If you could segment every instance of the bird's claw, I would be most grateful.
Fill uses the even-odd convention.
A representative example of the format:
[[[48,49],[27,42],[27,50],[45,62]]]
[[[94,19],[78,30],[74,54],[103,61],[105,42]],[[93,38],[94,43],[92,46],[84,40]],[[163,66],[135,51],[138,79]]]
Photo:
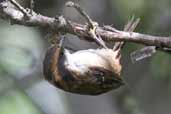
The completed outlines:
[[[88,25],[88,32],[91,36],[96,42],[98,44],[104,48],[108,48],[107,47],[105,44],[105,43],[100,36],[100,35],[96,35],[97,33],[96,32],[97,26],[98,28],[98,23],[96,22],[92,22],[91,25]]]

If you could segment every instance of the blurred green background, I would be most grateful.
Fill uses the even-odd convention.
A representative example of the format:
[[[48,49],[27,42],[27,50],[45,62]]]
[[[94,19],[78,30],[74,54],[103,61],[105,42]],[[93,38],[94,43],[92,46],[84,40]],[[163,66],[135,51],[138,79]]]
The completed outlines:
[[[42,72],[42,63],[45,52],[49,44],[46,37],[48,35],[44,29],[34,28],[15,25],[10,25],[9,21],[0,20],[0,114],[170,114],[171,112],[171,66],[171,54],[162,52],[158,52],[153,56],[133,64],[130,58],[130,53],[144,46],[128,42],[122,52],[123,56],[122,60],[123,66],[123,77],[126,83],[125,86],[102,95],[96,96],[86,96],[73,94],[62,91],[54,87],[44,80]],[[122,30],[124,25],[131,16],[140,17],[141,21],[136,30],[137,31],[143,33],[154,35],[167,36],[171,35],[171,0],[90,0],[75,0],[83,7],[93,20],[97,21],[101,25],[111,25]],[[61,14],[73,21],[85,24],[85,20],[73,9],[64,7],[66,0],[35,0],[35,11],[48,16],[53,16]],[[73,37],[65,41],[65,44],[75,49],[86,49],[95,47],[95,44],[79,40],[70,34],[69,37]],[[24,7],[28,7],[29,0],[18,0]]]

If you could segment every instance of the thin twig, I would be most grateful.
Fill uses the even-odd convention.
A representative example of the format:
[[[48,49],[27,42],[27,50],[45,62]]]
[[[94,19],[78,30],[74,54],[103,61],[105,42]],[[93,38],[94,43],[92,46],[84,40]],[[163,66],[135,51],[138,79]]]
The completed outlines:
[[[24,15],[28,17],[28,12],[18,3],[14,0],[9,0],[17,9],[18,7],[18,11],[19,9]]]
[[[96,43],[104,48],[108,48],[107,47],[105,44],[105,43],[99,35],[97,37],[96,32],[96,28],[98,27],[98,23],[92,21],[92,20],[88,15],[80,6],[80,5],[71,1],[70,1],[66,3],[66,6],[69,7],[73,7],[85,18],[88,23],[88,30],[87,31],[90,36],[94,39]]]
[[[67,7],[73,7],[85,18],[88,23],[89,26],[90,24],[90,28],[93,28],[94,24],[93,26],[93,22],[89,16],[90,15],[87,15],[85,11],[80,7],[80,5],[71,1],[68,1],[66,4]]]
[[[34,5],[34,3],[35,5],[34,0],[30,0],[30,13],[32,16],[33,13]]]
[[[89,33],[91,37],[95,40],[98,45],[102,46],[102,47],[107,49],[107,47],[105,43],[102,39],[100,35],[97,37],[98,36],[94,33],[96,32],[90,31]]]
[[[133,32],[137,26],[140,20],[139,18],[134,21],[134,15],[131,19],[131,21],[130,19],[126,25],[125,24],[124,31],[129,32]],[[122,49],[125,44],[125,42],[123,41],[121,42],[116,42],[116,43],[113,48],[113,50],[117,50],[120,49],[121,51],[121,47]]]

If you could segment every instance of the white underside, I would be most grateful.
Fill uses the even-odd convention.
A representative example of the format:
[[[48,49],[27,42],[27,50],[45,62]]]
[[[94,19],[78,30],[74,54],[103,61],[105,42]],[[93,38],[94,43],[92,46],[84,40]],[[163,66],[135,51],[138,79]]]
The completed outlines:
[[[116,52],[112,52],[114,51],[107,49],[109,50],[103,49],[91,49],[87,50],[84,50],[78,51],[72,54],[70,54],[67,50],[65,51],[66,57],[66,59],[65,64],[68,69],[71,69],[78,72],[83,73],[87,71],[88,69],[88,67],[100,67],[106,69],[110,69],[111,67],[111,62],[116,59],[114,59],[116,55]]]

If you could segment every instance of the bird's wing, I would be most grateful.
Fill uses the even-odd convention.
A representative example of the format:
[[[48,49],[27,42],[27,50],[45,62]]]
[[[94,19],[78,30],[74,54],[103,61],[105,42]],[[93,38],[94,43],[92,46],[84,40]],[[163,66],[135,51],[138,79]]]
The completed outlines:
[[[81,81],[79,82],[90,83],[94,85],[98,85],[102,87],[103,88],[117,88],[124,84],[124,81],[113,72],[103,68],[99,67],[89,67],[87,72],[85,73],[83,74],[85,75],[81,75],[76,72],[72,72],[73,75],[75,79]]]
[[[105,84],[116,83],[122,83],[123,81],[120,77],[116,76],[117,75],[113,72],[104,68],[98,67],[89,67],[89,73],[88,71],[89,75],[93,76],[91,77],[96,77],[97,81],[101,81],[100,82]]]

